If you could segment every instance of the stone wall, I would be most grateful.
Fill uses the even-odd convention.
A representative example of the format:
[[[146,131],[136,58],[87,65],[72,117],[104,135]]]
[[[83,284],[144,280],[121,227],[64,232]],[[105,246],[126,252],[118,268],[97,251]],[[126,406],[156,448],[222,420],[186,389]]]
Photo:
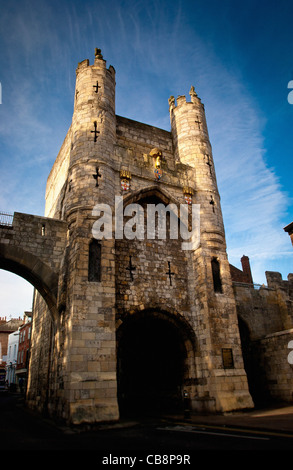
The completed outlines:
[[[27,390],[27,405],[41,413],[46,413],[49,399],[51,394],[49,376],[51,370],[52,352],[52,333],[54,326],[54,322],[50,314],[48,314],[48,307],[40,294],[35,290],[34,294],[33,317],[31,338],[30,351],[30,360]]]
[[[255,340],[276,332],[291,328],[293,325],[293,310],[292,305],[293,291],[292,274],[288,274],[288,281],[284,281],[279,273],[267,272],[267,285],[255,287],[253,285],[241,284],[234,282],[233,287],[237,305],[237,312],[239,316],[246,324],[249,330],[251,340]]]
[[[251,359],[254,363],[250,379],[253,395],[257,405],[264,405],[272,402],[283,402],[292,403],[293,399],[293,365],[289,363],[288,358],[289,353],[288,344],[293,338],[293,329],[281,331],[267,335],[264,338],[251,342]]]
[[[12,226],[4,227],[0,227],[0,267],[11,271],[23,277],[39,290],[46,301],[53,316],[57,318],[57,301],[58,293],[59,271],[64,251],[67,241],[67,224],[62,221],[54,219],[19,213],[14,213]]]
[[[242,345],[244,353],[244,358],[251,392],[257,405],[262,405],[272,400],[292,402],[293,382],[293,370],[287,359],[288,353],[288,342],[293,339],[293,312],[292,308],[293,292],[292,274],[288,274],[288,281],[283,280],[279,272],[266,272],[267,286],[260,286],[256,288],[252,285],[235,282],[233,286],[236,300],[240,331],[242,338]]]
[[[45,216],[50,217],[62,218],[62,200],[66,191],[68,184],[70,187],[70,179],[68,182],[68,172],[70,152],[71,138],[71,133],[70,128],[67,133],[58,155],[52,168],[47,180],[46,193]]]
[[[278,301],[277,294],[275,290],[264,287],[256,288],[249,286],[234,284],[234,289],[236,300],[238,316],[247,324],[249,331],[251,340],[258,339],[274,332],[282,330],[284,327],[280,312],[280,308]]]

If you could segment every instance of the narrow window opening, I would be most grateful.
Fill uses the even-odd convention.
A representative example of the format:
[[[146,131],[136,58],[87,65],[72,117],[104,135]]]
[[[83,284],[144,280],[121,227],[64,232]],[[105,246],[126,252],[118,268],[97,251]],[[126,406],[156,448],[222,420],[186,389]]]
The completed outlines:
[[[212,268],[213,281],[214,287],[214,291],[218,293],[222,293],[222,283],[220,275],[220,266],[219,261],[215,258],[213,258],[211,262]]]
[[[101,245],[97,240],[93,240],[90,242],[89,249],[89,261],[88,276],[88,280],[91,282],[100,282],[101,280]]]
[[[223,348],[222,351],[222,357],[223,367],[226,369],[230,369],[234,368],[233,352],[231,348]]]

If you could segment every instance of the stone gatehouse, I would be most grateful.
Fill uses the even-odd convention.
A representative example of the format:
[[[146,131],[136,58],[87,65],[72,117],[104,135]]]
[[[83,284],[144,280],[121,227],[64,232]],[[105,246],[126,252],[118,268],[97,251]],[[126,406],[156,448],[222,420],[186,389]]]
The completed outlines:
[[[245,368],[238,322],[240,293],[236,292],[227,255],[222,213],[204,107],[192,85],[189,92],[190,98],[170,96],[169,103],[171,132],[115,115],[115,68],[107,66],[100,50],[96,48],[93,66],[86,60],[78,64],[72,122],[47,181],[45,216],[41,226],[56,227],[62,235],[58,240],[59,258],[43,262],[46,266],[54,261],[51,274],[56,288],[49,302],[42,290],[47,278],[41,266],[34,296],[33,319],[27,401],[31,407],[73,424],[112,421],[127,413],[182,409],[183,395],[187,395],[193,411],[221,412],[254,407]],[[147,215],[149,206],[163,209],[165,229],[162,233],[158,220],[150,236]],[[185,250],[186,233],[191,231],[195,219],[197,223],[195,240]],[[53,231],[43,231],[41,243],[46,245],[46,237],[54,241]],[[33,246],[23,245],[22,252],[33,252]],[[173,227],[184,228],[174,236]],[[0,262],[6,255],[4,250],[2,255],[0,243]],[[189,217],[183,222],[184,209]],[[193,219],[193,210],[197,210],[197,218]],[[22,266],[20,257],[15,265]]]

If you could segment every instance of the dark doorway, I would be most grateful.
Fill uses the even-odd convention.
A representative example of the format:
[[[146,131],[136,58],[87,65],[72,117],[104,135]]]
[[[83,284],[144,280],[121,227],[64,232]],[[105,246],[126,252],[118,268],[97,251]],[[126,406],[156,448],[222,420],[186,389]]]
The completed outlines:
[[[261,351],[259,350],[257,341],[251,341],[249,329],[245,321],[238,316],[238,321],[244,365],[247,376],[249,390],[254,403],[255,407],[260,408],[271,405],[271,398],[267,386],[267,381],[265,372],[261,366]]]
[[[119,332],[118,339],[118,397],[121,416],[137,414],[153,415],[163,412],[169,412],[182,409],[182,390],[186,352],[179,330],[173,323],[155,316],[139,316],[134,318],[130,318],[123,323]]]

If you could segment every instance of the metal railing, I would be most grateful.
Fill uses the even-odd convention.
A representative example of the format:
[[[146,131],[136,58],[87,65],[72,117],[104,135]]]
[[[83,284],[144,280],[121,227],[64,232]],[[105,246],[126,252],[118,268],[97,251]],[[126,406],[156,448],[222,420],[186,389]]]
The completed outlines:
[[[275,290],[263,284],[249,283],[247,283],[235,281],[232,281],[232,284],[236,286],[245,287],[249,287],[254,289],[255,290],[265,289],[270,290]]]
[[[12,226],[13,220],[13,214],[5,212],[0,212],[0,226]]]

